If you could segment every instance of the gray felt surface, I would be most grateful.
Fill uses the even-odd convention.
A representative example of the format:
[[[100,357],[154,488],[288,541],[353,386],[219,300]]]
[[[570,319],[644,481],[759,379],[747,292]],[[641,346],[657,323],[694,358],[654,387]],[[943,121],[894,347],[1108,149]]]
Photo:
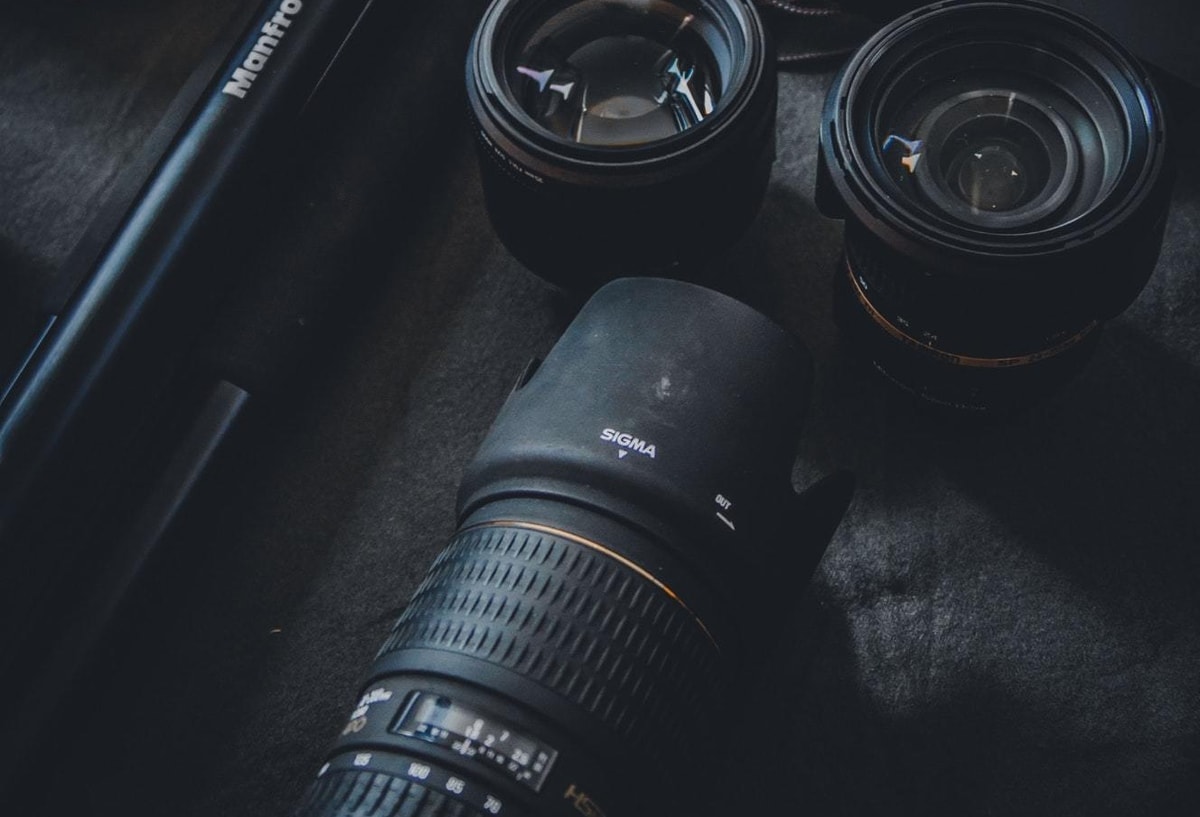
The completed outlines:
[[[1200,811],[1200,373],[1200,161],[1183,154],[1162,260],[1144,293],[1106,332],[1088,369],[1052,400],[1008,422],[983,426],[948,425],[883,384],[843,346],[830,316],[830,285],[842,229],[814,209],[815,123],[829,73],[785,73],[780,88],[779,156],[763,212],[723,264],[727,284],[800,336],[817,360],[812,408],[794,477],[800,486],[837,467],[855,471],[860,487],[810,586],[795,586],[790,620],[782,622],[751,692],[761,709],[731,761],[729,779],[713,786],[713,814],[1189,815]],[[363,292],[348,322],[288,397],[262,406],[254,443],[229,457],[133,601],[120,635],[87,679],[89,706],[47,766],[49,800],[29,814],[285,815],[299,798],[348,709],[367,663],[452,527],[458,477],[527,359],[547,351],[568,316],[561,296],[516,264],[488,228],[462,102],[455,97],[423,118],[426,172],[397,194],[393,176],[345,172],[353,189],[322,178],[291,203],[296,217],[269,240],[280,249],[323,228],[316,217],[360,196],[384,206],[399,197],[403,223],[383,238],[340,225],[322,264],[358,257],[343,247],[367,240],[383,273]],[[197,24],[195,4],[125,3],[121,25],[100,14],[71,37],[110,44],[43,50],[54,20],[4,11],[0,66],[0,223],[12,280],[54,267],[85,223],[87,209],[170,92],[148,73],[172,36]],[[379,82],[414,83],[425,71],[460,71],[460,53],[426,46],[416,66],[393,53]],[[406,118],[359,100],[346,116],[387,128]],[[328,137],[346,153],[382,148],[348,127]],[[140,35],[131,20],[161,33]]]

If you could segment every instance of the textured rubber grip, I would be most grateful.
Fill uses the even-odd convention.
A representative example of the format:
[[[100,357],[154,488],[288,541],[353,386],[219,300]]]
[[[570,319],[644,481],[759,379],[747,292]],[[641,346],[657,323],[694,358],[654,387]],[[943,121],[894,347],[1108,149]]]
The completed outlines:
[[[420,817],[487,817],[483,812],[466,803],[407,779],[380,771],[348,769],[331,769],[317,780],[298,810],[295,817]]]
[[[648,760],[677,750],[706,712],[715,711],[720,654],[701,623],[671,591],[646,572],[625,563],[602,546],[565,533],[514,524],[485,526],[461,531],[439,557],[380,652],[380,657],[410,648],[438,649],[468,655],[517,673],[566,699]]]

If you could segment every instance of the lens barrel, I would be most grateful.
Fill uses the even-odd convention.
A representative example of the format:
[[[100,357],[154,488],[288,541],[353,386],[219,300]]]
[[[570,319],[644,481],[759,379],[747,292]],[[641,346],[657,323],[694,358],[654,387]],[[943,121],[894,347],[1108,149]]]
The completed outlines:
[[[467,61],[467,90],[477,132],[482,185],[491,222],[506,247],[533,272],[562,286],[586,291],[617,276],[654,274],[697,279],[704,262],[739,239],[761,207],[774,158],[776,76],[766,32],[750,0],[495,0],[485,13],[473,39]]]
[[[727,297],[684,282],[642,278],[612,282],[592,297],[541,366],[524,377],[500,413],[459,487],[459,529],[430,570],[380,652],[354,709],[299,814],[314,817],[377,815],[629,815],[683,813],[703,796],[704,763],[722,743],[736,739],[738,669],[770,634],[768,577],[780,570],[779,540],[796,540],[797,502],[789,480],[807,394],[810,362],[787,334],[753,310]],[[821,554],[805,554],[788,585],[803,586]]]
[[[823,114],[817,188],[817,204],[826,215],[846,220],[844,261],[835,281],[835,312],[846,335],[883,374],[906,389],[940,405],[978,411],[1014,410],[1047,395],[1082,367],[1093,350],[1101,325],[1125,309],[1146,284],[1161,247],[1171,183],[1163,108],[1148,73],[1114,40],[1083,19],[1040,2],[946,2],[924,7],[887,25],[855,54],[834,81]]]

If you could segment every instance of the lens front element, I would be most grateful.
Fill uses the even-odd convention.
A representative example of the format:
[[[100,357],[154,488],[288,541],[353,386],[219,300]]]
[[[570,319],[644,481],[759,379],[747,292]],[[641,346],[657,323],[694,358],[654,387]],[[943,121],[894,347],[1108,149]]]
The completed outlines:
[[[551,3],[517,32],[510,65],[501,68],[523,111],[548,132],[565,141],[597,146],[624,146],[644,144],[664,139],[695,126],[714,113],[733,61],[731,44],[714,18],[674,2],[624,4],[594,1],[564,5]]]
[[[1004,85],[963,91],[959,79],[936,83],[911,100],[892,100],[897,115],[881,120],[877,135],[879,156],[898,191],[929,217],[983,230],[1028,229],[1049,224],[1074,207],[1077,214],[1093,203],[1076,195],[1084,189],[1084,174],[1095,180],[1105,176],[1105,155],[1094,147],[1101,144],[1088,133],[1078,134],[1056,109],[1064,106],[1058,101],[1045,102],[1015,87],[1027,87],[1031,83],[1017,75]]]
[[[1030,171],[1028,162],[1022,161],[1022,157],[1041,159],[1041,155],[1031,157],[1019,142],[997,135],[978,136],[965,129],[952,142],[954,149],[945,172],[954,190],[973,210],[985,212],[1008,211],[1027,203],[1031,197],[1030,192],[1044,185],[1047,174],[1041,167],[1036,175]]]

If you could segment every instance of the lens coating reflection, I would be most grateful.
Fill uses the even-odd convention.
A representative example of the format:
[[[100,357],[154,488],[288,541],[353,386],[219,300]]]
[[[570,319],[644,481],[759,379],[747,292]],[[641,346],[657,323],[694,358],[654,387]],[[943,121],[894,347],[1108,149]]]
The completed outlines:
[[[1046,148],[1029,128],[1018,121],[996,117],[981,117],[958,131],[950,139],[943,153],[948,159],[945,170],[946,185],[973,209],[986,212],[1010,211],[1029,203],[1044,190],[1050,176],[1050,160]]]
[[[1069,126],[1050,106],[1016,91],[996,87],[959,91],[956,83],[945,82],[931,89],[946,95],[941,98],[928,91],[900,109],[896,124],[904,128],[881,139],[880,155],[892,178],[912,200],[932,213],[985,229],[1025,228],[1050,218],[1069,206],[1080,177],[1079,149]]]
[[[1023,166],[1012,150],[1002,144],[990,144],[969,148],[960,154],[956,176],[958,190],[963,199],[974,208],[982,210],[1010,210],[1026,199],[1028,187]]]
[[[504,70],[521,108],[542,128],[561,139],[579,144],[612,147],[640,145],[661,140],[695,127],[715,112],[730,72],[729,44],[719,25],[696,3],[694,10],[674,2],[604,2],[589,0],[573,4],[550,3],[518,39],[514,61]]]

